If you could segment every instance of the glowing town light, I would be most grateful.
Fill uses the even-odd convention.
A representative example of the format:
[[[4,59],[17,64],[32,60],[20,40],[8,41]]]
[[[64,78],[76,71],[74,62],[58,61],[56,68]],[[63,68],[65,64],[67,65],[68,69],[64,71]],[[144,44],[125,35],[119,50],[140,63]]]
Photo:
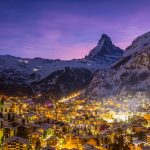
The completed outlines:
[[[116,114],[115,116],[114,114],[114,119],[116,119],[118,121],[124,121],[124,122],[128,120],[128,118],[127,114]]]

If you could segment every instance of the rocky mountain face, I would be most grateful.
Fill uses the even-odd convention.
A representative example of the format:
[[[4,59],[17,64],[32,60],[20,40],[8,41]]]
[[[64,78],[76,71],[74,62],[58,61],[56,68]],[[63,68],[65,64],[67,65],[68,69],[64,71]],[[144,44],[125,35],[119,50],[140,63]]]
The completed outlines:
[[[97,71],[94,76],[86,92],[90,94],[87,94],[93,98],[104,97],[105,97],[123,92],[123,91],[127,92],[127,91],[131,92],[131,91],[135,92],[138,91],[150,91],[150,32],[147,33],[135,39],[132,43],[125,51],[121,59],[114,64],[111,68],[105,71]]]
[[[109,65],[113,64],[116,60],[120,59],[120,58],[123,54],[123,50],[122,50],[118,47],[117,47],[114,45],[113,44],[110,38],[111,37],[106,36],[108,35],[102,34],[101,38],[98,43],[96,47],[92,50],[90,52],[88,56],[86,57],[89,59],[102,63],[102,59],[104,62],[104,64],[106,64],[106,60]]]
[[[119,60],[124,51],[118,48],[113,45],[110,38],[106,35],[102,35],[101,39],[99,41],[97,46],[90,52],[88,56],[82,59],[76,59],[67,61],[59,60],[52,60],[40,58],[35,58],[33,59],[16,57],[8,55],[0,56],[0,93],[12,95],[26,95],[36,93],[46,93],[53,97],[58,98],[62,96],[85,87],[89,84],[92,78],[93,74],[97,69],[102,70],[110,67],[114,63]]]

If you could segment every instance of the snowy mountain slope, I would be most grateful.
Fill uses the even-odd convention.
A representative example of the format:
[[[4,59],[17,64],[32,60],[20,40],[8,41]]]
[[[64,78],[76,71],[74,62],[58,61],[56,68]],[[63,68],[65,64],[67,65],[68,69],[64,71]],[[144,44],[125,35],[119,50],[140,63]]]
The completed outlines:
[[[142,52],[144,48],[149,48],[150,46],[150,32],[148,32],[143,35],[136,38],[128,48],[126,48],[126,50],[124,54],[123,53],[124,58],[126,56],[132,55],[134,53],[140,53],[141,50]]]
[[[56,71],[51,74],[46,78],[45,78],[39,82],[33,82],[32,85],[33,86],[35,91],[40,91],[46,95],[50,95],[53,97],[55,97],[57,94],[57,98],[60,98],[62,94],[63,95],[67,95],[66,94],[74,92],[76,90],[80,90],[85,87],[89,84],[92,78],[92,72],[85,68],[71,68],[67,67],[62,70],[60,70]]]
[[[89,92],[89,95],[95,96],[95,98],[109,96],[107,95],[112,95],[117,94],[123,91],[149,91],[150,89],[150,34],[148,33],[147,33],[139,37],[132,43],[130,47],[128,47],[124,54],[122,58],[112,66],[110,70],[104,71],[100,71],[96,72],[91,83],[88,88],[87,93]],[[146,36],[146,40],[144,40],[145,38]],[[147,43],[146,45],[145,47],[145,43]]]
[[[92,57],[90,53],[86,58],[80,59],[75,59],[66,61],[60,60],[52,60],[40,58],[28,59],[30,58],[23,58],[6,55],[0,56],[0,87],[1,85],[0,91],[7,93],[7,92],[16,94],[18,91],[25,94],[24,91],[37,92],[41,92],[45,91],[52,94],[57,93],[67,94],[69,92],[85,87],[90,81],[94,72],[98,69],[102,70],[108,68],[120,58],[122,54],[122,50],[115,47],[112,43],[110,39],[107,35],[102,35],[102,36],[96,48],[96,53]]]

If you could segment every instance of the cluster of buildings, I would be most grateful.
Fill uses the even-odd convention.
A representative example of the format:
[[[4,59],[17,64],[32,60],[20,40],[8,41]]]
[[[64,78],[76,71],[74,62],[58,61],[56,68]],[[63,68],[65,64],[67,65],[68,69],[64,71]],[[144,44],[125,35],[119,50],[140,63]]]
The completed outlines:
[[[94,149],[92,150],[135,150],[150,149],[150,104],[148,98],[145,97],[145,95],[138,94],[136,98],[142,99],[136,106],[135,105],[133,111],[129,102],[130,95],[129,97],[115,97],[99,101],[93,100],[77,99],[74,97],[79,95],[74,93],[74,96],[70,96],[70,98],[64,98],[58,101],[49,100],[46,104],[35,103],[32,99],[15,97],[8,97],[0,96],[0,149],[3,150],[61,150],[69,149],[86,150]]]

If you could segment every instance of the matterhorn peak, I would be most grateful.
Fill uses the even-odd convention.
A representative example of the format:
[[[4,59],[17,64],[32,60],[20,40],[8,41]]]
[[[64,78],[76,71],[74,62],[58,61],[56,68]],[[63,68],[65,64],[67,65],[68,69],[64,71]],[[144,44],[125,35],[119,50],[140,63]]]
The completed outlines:
[[[112,58],[113,58],[113,61],[115,61],[119,59],[122,55],[123,54],[123,50],[118,47],[117,47],[112,43],[111,39],[108,35],[104,34],[102,34],[100,39],[96,47],[92,50],[90,52],[88,56],[88,58],[92,59],[93,60],[103,60],[105,59],[109,61],[111,57]],[[110,60],[112,61],[112,59]],[[110,62],[112,63],[114,62]]]
[[[106,34],[102,34],[100,39],[98,43],[98,45],[102,43],[105,44],[107,43],[112,44],[111,38],[107,35]]]

